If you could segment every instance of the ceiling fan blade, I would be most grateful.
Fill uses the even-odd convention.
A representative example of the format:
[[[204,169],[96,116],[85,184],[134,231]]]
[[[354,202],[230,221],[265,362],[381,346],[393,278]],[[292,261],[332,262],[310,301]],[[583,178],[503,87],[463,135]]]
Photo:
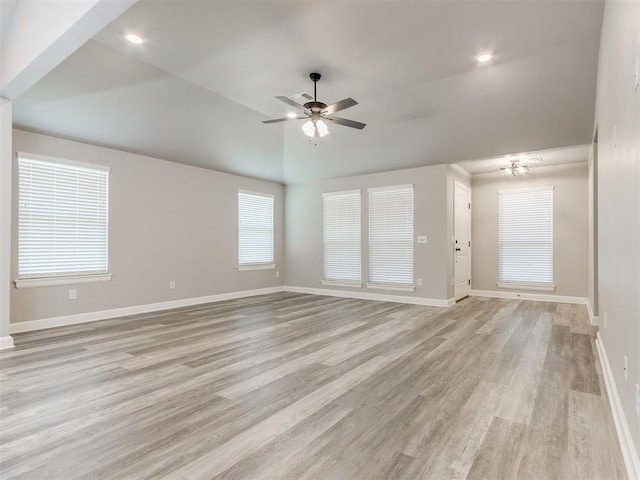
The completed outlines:
[[[331,114],[335,113],[342,110],[349,108],[358,104],[354,99],[350,98],[347,98],[328,106],[324,109],[322,113]]]
[[[276,96],[276,98],[306,113],[307,113],[307,109],[303,106],[287,97],[283,96]]]
[[[276,119],[266,120],[261,123],[266,124],[277,123],[291,120],[304,119],[309,118],[306,116],[300,116],[296,117],[291,117]]]
[[[358,129],[363,129],[366,125],[366,124],[359,122],[351,120],[335,117],[325,116],[321,118],[340,125]]]
[[[314,101],[314,97],[309,94],[305,92],[301,94],[302,96],[308,100]]]

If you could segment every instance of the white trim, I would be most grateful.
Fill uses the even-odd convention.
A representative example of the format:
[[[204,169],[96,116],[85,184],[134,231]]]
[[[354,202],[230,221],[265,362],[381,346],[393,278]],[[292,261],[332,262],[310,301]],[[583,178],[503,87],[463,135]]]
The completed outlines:
[[[24,152],[18,151],[15,156],[19,159],[32,160],[49,163],[54,163],[72,166],[86,169],[110,172],[111,167],[103,165],[84,162],[62,158]]]
[[[394,185],[378,187],[372,187],[367,189],[367,192],[372,192],[393,191],[391,190],[413,189],[415,185],[411,184],[403,184],[399,185]]]
[[[15,284],[16,288],[29,288],[49,286],[66,285],[110,281],[112,277],[112,273],[105,273],[107,274],[84,275],[65,276],[40,278],[24,278],[15,280]]]
[[[92,312],[14,323],[10,324],[10,333],[18,333],[103,320],[120,317],[195,305],[282,292],[287,292],[360,299],[440,307],[448,307],[456,302],[452,299],[444,300],[394,295],[377,294],[366,292],[362,292],[286,286],[277,286],[258,289],[233,292],[157,303]],[[0,347],[3,343],[3,339],[12,337],[0,337]]]
[[[497,291],[473,290],[469,293],[473,296],[512,299],[516,299],[562,303],[581,304],[587,305],[589,299],[585,297],[564,296],[556,295],[540,294],[524,292],[509,292]]]
[[[415,285],[398,285],[386,284],[370,283],[366,283],[366,287],[370,289],[374,289],[385,290],[396,291],[415,292]]]
[[[555,291],[556,286],[553,284],[547,285],[543,284],[529,283],[519,283],[501,282],[497,282],[496,285],[498,288],[513,289],[521,289],[541,291]]]
[[[10,336],[0,337],[0,350],[9,349],[14,348],[14,345],[13,338],[9,335]]]
[[[502,193],[526,192],[543,191],[555,191],[555,185],[548,185],[546,186],[539,186],[520,188],[502,189],[498,190],[498,195]]]
[[[450,306],[450,300],[445,300],[395,295],[388,295],[362,291],[349,291],[328,289],[288,286],[284,286],[283,291],[287,292],[307,294],[349,298],[400,303],[407,304],[441,307],[446,307]]]
[[[640,479],[640,460],[638,456],[638,451],[635,446],[617,390],[614,378],[602,339],[598,331],[596,339],[596,343],[599,355],[608,396],[620,445],[628,476],[631,480],[636,479]]]
[[[456,179],[453,179],[454,185],[454,194],[455,196],[455,191],[456,185],[464,190],[466,190],[471,196],[472,190],[468,185],[467,185],[460,181]],[[469,202],[470,204],[471,202],[471,197],[470,195]]]
[[[343,287],[350,288],[362,288],[362,283],[360,282],[355,282],[351,283],[351,282],[335,280],[323,280],[325,279],[321,280],[321,284],[325,286]]]
[[[323,192],[322,195],[324,197],[337,196],[351,194],[361,194],[362,193],[360,189],[354,189],[356,190],[335,191],[327,192]]]
[[[457,300],[453,297],[447,300],[447,307],[450,307],[456,304]],[[462,299],[461,297],[460,301]],[[465,298],[467,297],[462,297]]]
[[[282,292],[284,287],[278,286],[251,290],[247,290],[171,301],[99,311],[82,313],[64,316],[14,323],[10,324],[10,329],[11,333],[17,333],[96,321],[120,317],[189,306],[267,294]]]
[[[266,193],[252,191],[240,189],[239,188],[238,193],[239,193],[256,196],[264,197],[268,198],[275,199],[275,195]]]
[[[268,269],[275,269],[276,267],[275,263],[272,263],[268,264],[253,264],[239,265],[237,268],[238,271],[265,270]]]
[[[449,164],[450,167],[459,173],[462,174],[465,178],[470,179],[472,176],[469,172],[459,165],[455,164]]]
[[[595,326],[599,326],[599,317],[594,315],[590,301],[588,301],[586,305],[587,307],[588,312],[591,325]]]

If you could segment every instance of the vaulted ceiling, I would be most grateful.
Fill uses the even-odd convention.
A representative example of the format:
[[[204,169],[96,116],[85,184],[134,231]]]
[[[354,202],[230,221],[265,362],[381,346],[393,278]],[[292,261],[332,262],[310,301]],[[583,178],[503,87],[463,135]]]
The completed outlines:
[[[14,102],[15,125],[29,129],[193,165],[286,183],[459,161],[589,143],[592,136],[598,44],[603,5],[598,1],[321,1],[153,1],[141,0]],[[291,109],[273,97],[311,91],[310,71],[322,72],[317,96],[327,104],[351,96],[360,104],[339,114],[368,124],[363,131],[330,125],[330,134],[314,145],[301,133],[301,121],[264,125],[262,120],[284,116]],[[494,53],[494,61],[480,66],[475,57],[486,50]],[[132,31],[146,40],[141,46],[128,43],[123,35]]]

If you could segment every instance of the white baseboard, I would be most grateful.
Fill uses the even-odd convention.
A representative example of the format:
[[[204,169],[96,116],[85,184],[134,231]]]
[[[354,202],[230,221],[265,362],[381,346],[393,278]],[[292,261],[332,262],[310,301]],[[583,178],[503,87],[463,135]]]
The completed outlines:
[[[369,300],[391,302],[419,305],[427,306],[446,307],[453,305],[456,301],[452,299],[445,300],[406,296],[374,293],[369,292],[314,288],[289,286],[284,286],[283,290],[288,292],[328,296]]]
[[[516,299],[562,303],[581,304],[588,304],[588,298],[584,297],[562,296],[556,295],[540,294],[524,292],[500,291],[471,290],[471,295],[474,296],[511,299]]]
[[[586,305],[587,307],[588,312],[590,321],[593,326],[599,326],[599,317],[594,315],[590,301],[588,301]]]
[[[614,420],[628,476],[632,480],[640,480],[640,462],[637,449],[636,449],[617,390],[609,361],[599,332],[598,331],[596,342],[601,364],[609,400],[613,415]]]
[[[0,350],[9,349],[14,347],[13,337],[9,336],[4,336],[6,337],[0,337]]]
[[[10,326],[10,333],[16,333],[25,332],[56,327],[83,323],[157,311],[234,299],[253,296],[282,292],[284,288],[281,286],[258,289],[233,292],[207,296],[183,299],[157,303],[92,312],[83,313],[29,321],[13,323]]]

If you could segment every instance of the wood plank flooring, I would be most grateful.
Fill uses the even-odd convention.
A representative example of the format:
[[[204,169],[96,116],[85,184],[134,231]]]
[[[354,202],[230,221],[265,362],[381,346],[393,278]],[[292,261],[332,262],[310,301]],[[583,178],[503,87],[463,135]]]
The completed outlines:
[[[280,293],[15,335],[15,350],[0,352],[0,478],[193,479],[512,479],[622,479],[626,476],[594,344],[594,333],[583,306],[471,297],[448,309],[287,293]]]

